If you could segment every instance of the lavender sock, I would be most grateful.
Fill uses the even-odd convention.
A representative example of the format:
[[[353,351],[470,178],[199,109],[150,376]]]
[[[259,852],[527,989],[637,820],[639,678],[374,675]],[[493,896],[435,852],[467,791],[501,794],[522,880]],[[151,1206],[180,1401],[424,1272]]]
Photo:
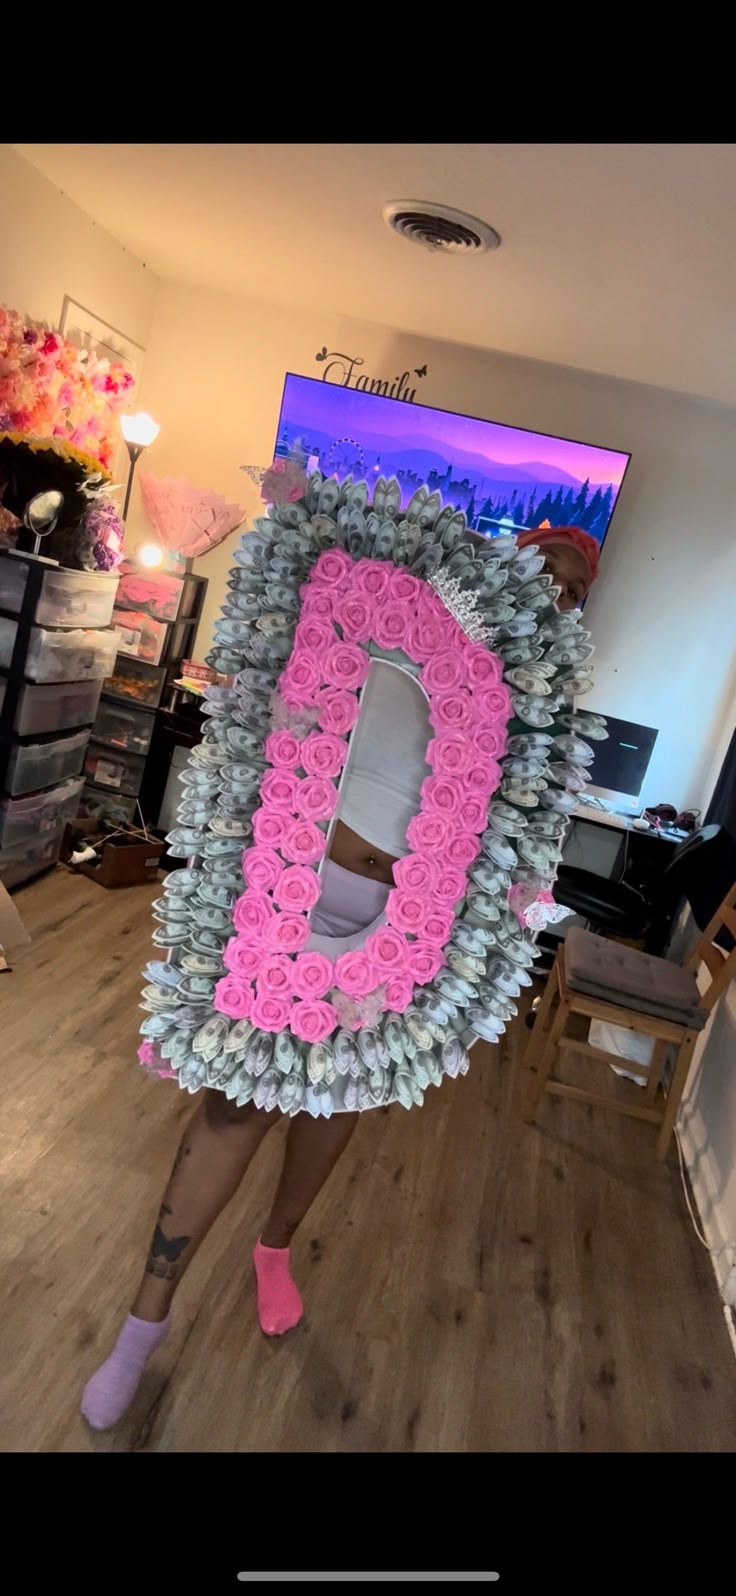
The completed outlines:
[[[171,1326],[171,1313],[161,1322],[150,1322],[128,1315],[112,1352],[92,1377],[84,1389],[81,1406],[82,1415],[94,1430],[104,1430],[111,1427],[121,1419],[133,1400],[148,1357],[164,1340]]]
[[[295,1327],[303,1315],[303,1305],[300,1293],[290,1275],[289,1258],[289,1248],[271,1248],[264,1246],[259,1239],[253,1254],[257,1283],[257,1305],[260,1327],[266,1335],[280,1335]]]

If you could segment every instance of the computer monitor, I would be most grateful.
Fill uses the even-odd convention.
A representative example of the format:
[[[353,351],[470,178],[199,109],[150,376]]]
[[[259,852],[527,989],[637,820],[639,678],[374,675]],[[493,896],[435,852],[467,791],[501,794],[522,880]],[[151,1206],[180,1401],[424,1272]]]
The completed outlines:
[[[658,734],[657,729],[605,715],[608,733],[608,739],[589,744],[594,748],[594,760],[588,771],[592,780],[581,797],[592,797],[608,801],[613,809],[635,810]]]

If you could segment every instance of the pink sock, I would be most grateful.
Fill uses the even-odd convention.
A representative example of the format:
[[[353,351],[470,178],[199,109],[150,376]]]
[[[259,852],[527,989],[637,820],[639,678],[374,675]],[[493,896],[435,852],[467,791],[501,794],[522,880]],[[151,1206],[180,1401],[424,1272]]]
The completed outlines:
[[[121,1419],[133,1400],[148,1357],[166,1337],[171,1324],[171,1314],[163,1322],[150,1322],[128,1315],[111,1354],[94,1374],[84,1389],[81,1406],[82,1415],[94,1430],[107,1430]]]
[[[289,1248],[271,1248],[264,1246],[259,1238],[253,1256],[257,1281],[257,1304],[260,1327],[266,1335],[281,1335],[297,1325],[303,1314],[303,1303],[299,1292],[290,1274],[289,1261]]]

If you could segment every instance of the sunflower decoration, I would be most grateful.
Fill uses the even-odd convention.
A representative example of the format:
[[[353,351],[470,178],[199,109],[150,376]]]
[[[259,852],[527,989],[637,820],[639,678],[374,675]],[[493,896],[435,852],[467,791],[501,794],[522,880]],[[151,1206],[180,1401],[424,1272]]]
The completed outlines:
[[[511,533],[484,540],[468,528],[465,515],[422,485],[403,512],[397,479],[353,483],[314,473],[297,500],[283,496],[240,542],[208,663],[229,681],[205,689],[206,730],[182,777],[185,793],[168,847],[188,865],[171,873],[155,906],[154,945],[170,954],[147,965],[140,1062],[155,1074],[174,1077],[189,1092],[213,1086],[241,1104],[328,1116],[337,1109],[420,1104],[429,1085],[468,1071],[468,1049],[476,1039],[499,1040],[531,975],[537,930],[561,915],[551,894],[566,829],[594,753],[588,741],[607,735],[601,717],[577,711],[574,699],[592,686],[588,662],[593,649],[578,612],[557,613],[557,592],[535,545],[520,549]],[[310,914],[320,895],[319,868],[329,846],[339,787],[372,659],[388,660],[414,675],[426,695],[431,730],[425,778],[382,919],[359,946],[332,958],[310,946]]]
[[[64,506],[55,531],[47,541],[47,552],[71,567],[84,562],[93,533],[78,539],[79,529],[90,507],[90,494],[97,496],[108,481],[117,437],[117,418],[134,380],[122,363],[112,363],[76,346],[59,333],[25,319],[18,312],[0,306],[0,496],[5,514],[21,522],[28,501],[37,493],[57,488],[64,496]],[[22,531],[17,538],[22,547]]]

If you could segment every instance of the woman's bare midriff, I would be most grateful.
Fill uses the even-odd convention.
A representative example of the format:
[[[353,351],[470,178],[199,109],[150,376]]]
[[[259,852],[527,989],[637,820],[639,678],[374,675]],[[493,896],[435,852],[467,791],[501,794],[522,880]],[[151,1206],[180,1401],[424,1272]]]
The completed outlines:
[[[330,854],[330,858],[339,866],[347,871],[368,877],[391,886],[394,886],[393,867],[397,858],[373,846],[338,819],[335,826]]]

